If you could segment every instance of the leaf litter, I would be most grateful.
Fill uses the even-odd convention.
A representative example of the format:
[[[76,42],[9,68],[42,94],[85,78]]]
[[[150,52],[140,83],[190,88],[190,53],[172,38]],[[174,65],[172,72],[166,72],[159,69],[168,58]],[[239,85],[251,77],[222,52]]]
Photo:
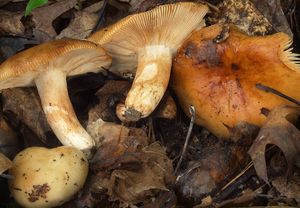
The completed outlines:
[[[96,207],[100,206],[113,207],[169,207],[180,206],[184,207],[219,206],[248,204],[265,205],[266,199],[275,204],[291,204],[289,199],[295,200],[294,206],[299,205],[299,171],[297,166],[293,169],[300,153],[298,124],[292,115],[299,115],[299,109],[295,107],[280,107],[270,112],[264,126],[258,131],[257,127],[242,123],[237,127],[232,129],[232,142],[220,141],[203,128],[195,126],[177,175],[174,171],[181,154],[188,128],[189,120],[177,106],[177,116],[167,119],[157,113],[152,115],[150,119],[145,119],[135,123],[122,123],[115,113],[116,106],[123,101],[131,82],[104,72],[103,77],[81,79],[73,81],[74,85],[69,91],[71,98],[81,122],[93,132],[95,137],[99,137],[99,147],[90,163],[91,168],[90,175],[81,193],[62,207]],[[7,1],[1,4],[0,24],[1,44],[0,49],[1,61],[17,52],[38,43],[67,37],[84,39],[97,27],[110,24],[129,14],[147,10],[161,4],[177,2],[173,0],[129,1],[81,1],[66,0],[62,1],[50,1],[47,5],[37,8],[26,18],[22,17],[26,4],[22,2]],[[212,7],[207,23],[223,21],[237,24],[249,34],[268,34],[279,30],[295,36],[295,43],[299,42],[299,29],[295,21],[300,16],[292,9],[299,5],[289,0],[279,1],[213,0],[208,2]],[[13,156],[20,146],[19,141],[27,146],[55,146],[59,145],[47,123],[34,89],[15,89],[3,91],[1,97],[2,113],[12,126],[16,134],[9,134],[13,142],[6,143],[1,140],[8,134],[2,134],[4,127],[0,125],[1,147],[0,152],[4,153],[7,144],[15,149],[9,156]],[[274,157],[269,149],[269,145],[276,145],[286,158],[288,170],[289,180],[282,176],[276,176],[270,168],[269,161]],[[109,122],[100,132],[97,126],[100,119]],[[6,198],[5,203],[11,203],[11,198]],[[86,87],[86,81],[90,81],[91,85]],[[275,189],[279,194],[270,194]],[[9,168],[8,162],[2,170]],[[275,169],[282,166],[275,163]],[[299,50],[299,46],[295,44],[295,50]],[[254,170],[251,160],[252,159],[256,172]],[[264,180],[271,186],[266,186]],[[246,154],[249,149],[250,157]],[[150,130],[152,137],[148,137]],[[256,173],[261,179],[257,178]]]
[[[265,152],[267,144],[273,144],[279,147],[283,153],[287,161],[288,167],[287,174],[291,174],[294,165],[297,159],[299,160],[300,150],[300,132],[293,123],[293,119],[297,118],[300,112],[300,108],[298,107],[281,106],[276,108],[270,112],[264,125],[261,129],[256,139],[250,149],[249,153],[251,157],[258,175],[260,177],[267,183],[270,183],[267,174],[267,166],[265,160]]]

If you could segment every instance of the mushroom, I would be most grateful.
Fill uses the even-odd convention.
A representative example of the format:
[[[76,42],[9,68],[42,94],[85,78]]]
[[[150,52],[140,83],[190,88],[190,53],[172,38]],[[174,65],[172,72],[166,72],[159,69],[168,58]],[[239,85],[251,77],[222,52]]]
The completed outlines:
[[[223,138],[230,138],[230,130],[242,121],[259,126],[263,124],[266,118],[262,113],[263,108],[271,110],[277,106],[282,105],[294,105],[290,101],[270,93],[257,89],[256,84],[262,84],[271,87],[295,99],[300,99],[300,68],[298,55],[292,53],[290,46],[292,42],[291,38],[282,32],[266,36],[249,36],[239,31],[232,25],[229,30],[229,37],[221,43],[216,43],[219,35],[222,31],[222,25],[218,24],[200,30],[193,33],[185,42],[179,50],[175,58],[174,57],[171,85],[174,90],[185,113],[189,115],[189,106],[192,105],[196,108],[196,123],[205,127],[218,137]]]
[[[53,149],[49,149],[42,147],[30,147],[18,153],[13,161],[13,166],[9,172],[13,178],[8,180],[11,193],[14,198],[21,206],[33,208],[38,207],[42,207],[44,208],[58,206],[66,202],[83,187],[85,181],[88,173],[88,163],[83,152],[73,147],[62,146]]]
[[[136,121],[143,117],[147,117],[156,107],[163,96],[168,84],[173,56],[182,43],[190,34],[194,30],[203,26],[203,18],[208,11],[207,5],[189,2],[178,3],[163,5],[157,7],[149,11],[128,16],[118,22],[91,35],[88,39],[89,40],[99,44],[107,50],[108,54],[112,56],[113,60],[113,64],[110,70],[113,72],[118,73],[124,76],[135,74],[135,78],[132,85],[125,102],[126,109],[125,114],[126,121]]]
[[[76,116],[69,98],[67,89],[66,76],[77,75],[88,72],[97,72],[104,67],[109,67],[111,63],[111,59],[102,48],[91,42],[82,40],[64,39],[66,40],[56,40],[33,47],[25,51],[19,53],[3,62],[0,66],[0,90],[8,88],[30,86],[36,84],[40,98],[43,110],[52,129],[63,145],[69,146],[73,146],[81,150],[88,150],[94,146],[95,142],[80,124]]]

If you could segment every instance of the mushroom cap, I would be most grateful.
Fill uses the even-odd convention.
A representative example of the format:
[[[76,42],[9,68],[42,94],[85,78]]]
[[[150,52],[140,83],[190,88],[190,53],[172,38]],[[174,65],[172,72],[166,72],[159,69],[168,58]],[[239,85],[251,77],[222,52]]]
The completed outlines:
[[[73,147],[62,146],[53,149],[49,149],[42,147],[33,147],[27,148],[17,154],[13,161],[13,167],[11,168],[9,173],[14,177],[8,181],[11,193],[15,200],[22,206],[31,208],[38,207],[55,207],[60,205],[67,201],[83,187],[88,173],[88,162],[83,152]]]
[[[83,40],[65,39],[56,40],[35,46],[27,50],[21,52],[9,58],[0,65],[0,89],[16,87],[28,86],[32,85],[34,80],[40,73],[53,67],[58,68],[66,72],[67,75],[75,75],[90,72],[98,72],[103,67],[109,67],[111,63],[111,59],[102,48],[91,42]]]
[[[222,32],[222,25],[217,24],[200,30],[193,33],[185,42],[179,50],[173,62],[173,67],[171,84],[175,92],[184,111],[189,115],[189,106],[192,105],[196,108],[196,123],[205,127],[217,136],[221,138],[228,138],[230,135],[230,128],[235,127],[239,122],[244,121],[259,126],[263,124],[266,118],[261,112],[262,107],[271,110],[278,105],[292,105],[292,103],[276,95],[262,91],[256,88],[256,84],[260,83],[273,88],[295,99],[300,99],[300,69],[297,55],[292,53],[289,48],[292,42],[289,36],[283,33],[277,33],[273,35],[256,37],[254,36],[250,37],[239,31],[232,26],[230,27],[229,36],[226,40],[218,44],[214,40]]]
[[[131,15],[124,18],[118,22],[91,35],[88,39],[89,40],[99,44],[106,49],[113,59],[113,65],[110,70],[126,76],[126,73],[133,74],[137,66],[138,51],[147,46],[154,45],[163,45],[170,48],[174,54],[181,44],[192,31],[201,26],[203,26],[203,18],[208,11],[208,7],[206,5],[192,2],[180,2],[178,3],[162,5],[146,12]]]

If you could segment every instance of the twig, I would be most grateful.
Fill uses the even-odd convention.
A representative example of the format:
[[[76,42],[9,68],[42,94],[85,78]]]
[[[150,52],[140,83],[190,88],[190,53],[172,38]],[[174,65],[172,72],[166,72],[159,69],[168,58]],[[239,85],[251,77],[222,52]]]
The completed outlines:
[[[263,91],[272,93],[289,101],[294,103],[298,105],[300,105],[300,101],[299,101],[288,96],[275,89],[264,85],[260,83],[258,83],[257,85],[256,83],[256,88]]]
[[[177,172],[182,162],[183,158],[185,155],[187,148],[191,135],[195,119],[195,107],[191,105],[189,110],[191,115],[191,118],[187,134],[184,145],[182,151],[180,158],[175,169],[174,174],[176,175]]]
[[[104,22],[105,10],[107,6],[108,2],[108,0],[104,0],[103,6],[102,7],[100,11],[99,12],[99,19],[95,27],[93,28],[92,33],[96,32],[102,25]]]

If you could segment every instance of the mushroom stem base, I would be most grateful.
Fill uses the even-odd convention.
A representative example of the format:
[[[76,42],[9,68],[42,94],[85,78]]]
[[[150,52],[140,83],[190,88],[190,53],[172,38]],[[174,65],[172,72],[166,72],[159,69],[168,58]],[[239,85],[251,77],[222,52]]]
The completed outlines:
[[[135,78],[131,88],[126,99],[125,104],[126,108],[125,115],[126,120],[131,121],[136,121],[143,117],[149,116],[154,110],[159,103],[163,96],[166,90],[169,81],[172,59],[172,53],[170,48],[163,45],[153,45],[151,46],[147,46],[139,51],[138,61],[138,65]]]
[[[66,74],[60,70],[53,69],[49,69],[38,76],[35,80],[38,91],[41,101],[43,110],[44,110],[48,122],[55,134],[62,144],[66,146],[72,146],[81,150],[88,150],[95,146],[95,142],[81,125],[78,120],[74,111],[68,95],[66,78]]]

